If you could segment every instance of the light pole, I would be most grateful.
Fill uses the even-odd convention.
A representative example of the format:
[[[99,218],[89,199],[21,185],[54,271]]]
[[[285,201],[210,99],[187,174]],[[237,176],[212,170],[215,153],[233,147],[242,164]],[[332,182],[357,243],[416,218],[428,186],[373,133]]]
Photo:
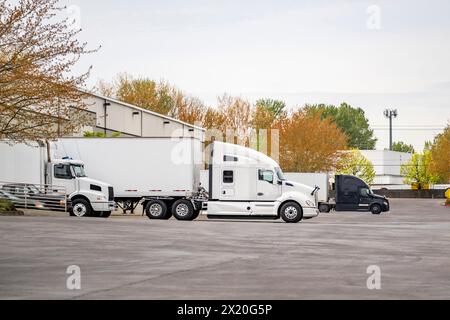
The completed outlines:
[[[385,117],[388,118],[389,118],[389,122],[390,140],[390,146],[389,150],[391,150],[392,152],[393,146],[393,139],[392,124],[392,120],[398,116],[398,113],[396,109],[386,109],[384,112]]]

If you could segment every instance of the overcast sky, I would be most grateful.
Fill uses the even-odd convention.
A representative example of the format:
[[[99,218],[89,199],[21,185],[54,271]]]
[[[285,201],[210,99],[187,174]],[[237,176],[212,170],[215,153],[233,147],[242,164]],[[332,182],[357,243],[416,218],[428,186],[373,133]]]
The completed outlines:
[[[81,37],[93,47],[102,46],[100,51],[82,60],[76,71],[94,65],[89,85],[93,85],[100,79],[110,80],[119,72],[167,80],[187,93],[197,96],[210,105],[216,105],[216,97],[226,92],[252,100],[263,97],[283,99],[291,109],[307,103],[324,103],[339,104],[343,101],[364,109],[379,139],[378,150],[388,146],[388,122],[383,116],[383,110],[388,107],[398,109],[399,116],[394,123],[394,140],[403,140],[421,150],[425,140],[431,140],[450,120],[450,0],[406,1],[330,1],[322,0],[306,1],[294,0],[208,1],[80,0],[65,2],[70,8],[69,14],[78,20],[83,30]]]

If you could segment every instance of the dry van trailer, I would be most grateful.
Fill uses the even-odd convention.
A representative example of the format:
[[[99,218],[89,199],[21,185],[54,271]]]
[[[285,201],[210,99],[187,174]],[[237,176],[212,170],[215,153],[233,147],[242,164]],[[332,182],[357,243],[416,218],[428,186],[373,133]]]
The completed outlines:
[[[113,185],[115,191],[114,200],[125,211],[129,210],[133,212],[139,204],[143,205],[144,210],[147,215],[165,219],[170,218],[170,214],[166,214],[177,201],[183,200],[184,208],[192,206],[195,214],[199,214],[205,200],[205,193],[199,192],[200,180],[200,173],[203,163],[203,143],[200,139],[193,137],[169,137],[129,138],[63,138],[53,143],[53,152],[55,156],[81,159],[86,163],[87,173],[101,180],[107,181]]]

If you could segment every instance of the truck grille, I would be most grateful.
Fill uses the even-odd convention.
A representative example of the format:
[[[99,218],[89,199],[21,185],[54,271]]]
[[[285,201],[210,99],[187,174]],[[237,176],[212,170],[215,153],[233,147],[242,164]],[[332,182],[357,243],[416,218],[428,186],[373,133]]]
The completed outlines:
[[[113,201],[114,199],[114,192],[113,187],[108,187],[108,201]]]

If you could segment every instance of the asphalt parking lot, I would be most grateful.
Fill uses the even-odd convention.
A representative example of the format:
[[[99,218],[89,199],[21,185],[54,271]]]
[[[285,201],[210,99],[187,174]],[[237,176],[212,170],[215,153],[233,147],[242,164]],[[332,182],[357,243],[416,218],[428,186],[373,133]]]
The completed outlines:
[[[0,217],[0,299],[372,299],[450,299],[450,208],[444,207],[441,200],[392,200],[392,212],[377,217],[368,213],[346,213],[324,214],[317,218],[292,225],[276,221],[207,221],[203,219],[194,222],[164,221],[152,221],[140,216],[115,216],[109,219],[79,218],[48,216]],[[68,290],[66,286],[66,268],[75,264],[81,268],[81,290]],[[367,267],[377,265],[381,271],[381,290],[367,289]]]

